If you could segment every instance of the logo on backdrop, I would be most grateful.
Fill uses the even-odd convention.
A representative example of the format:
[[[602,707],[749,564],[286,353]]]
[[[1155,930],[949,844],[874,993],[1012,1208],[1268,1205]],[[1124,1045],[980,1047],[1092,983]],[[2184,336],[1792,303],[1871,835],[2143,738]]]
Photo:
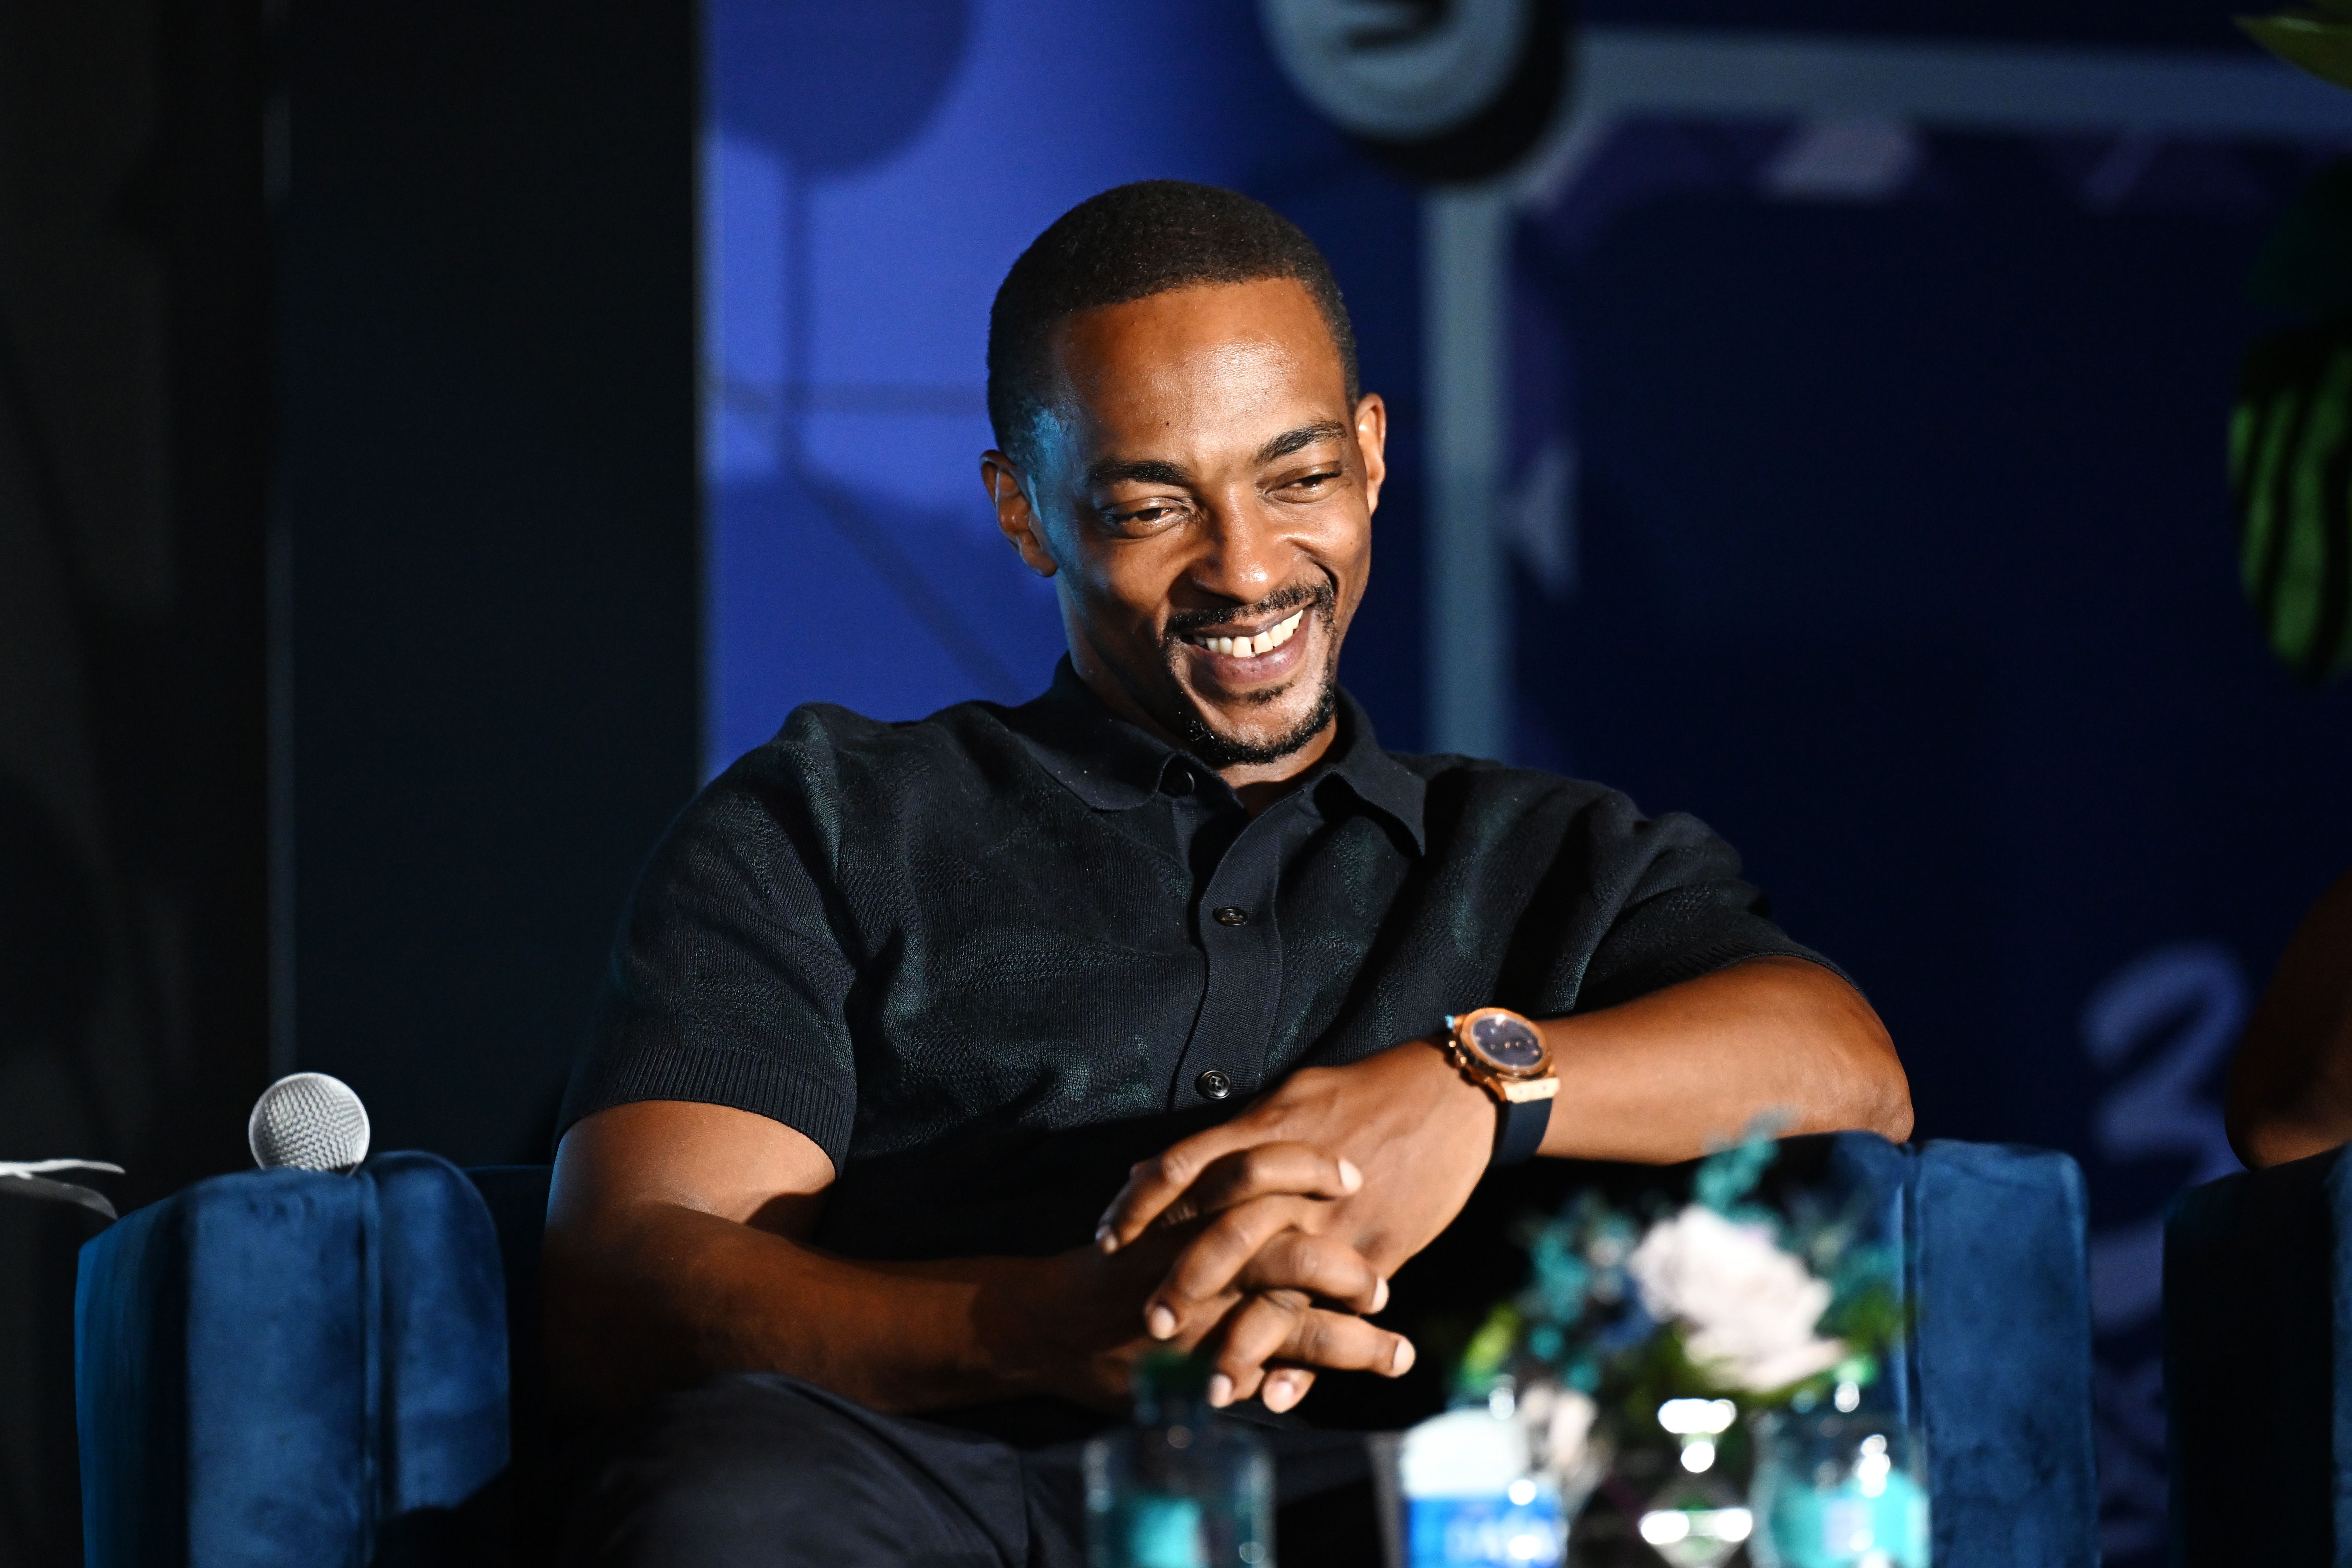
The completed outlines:
[[[2241,1168],[2228,1143],[2213,1084],[2246,1016],[2246,989],[2241,965],[2227,949],[2210,942],[2182,942],[2157,948],[2126,963],[2093,992],[2081,1016],[2082,1047],[2103,1080],[2092,1111],[2092,1142],[2110,1172],[2147,1177],[2133,1186],[2158,1193],[2155,1206],[2129,1220],[2098,1226],[2089,1237],[2089,1278],[2096,1345],[2095,1387],[2104,1552],[2110,1562],[2158,1549],[2165,1539],[2167,1494],[2161,1350],[2156,1332],[2160,1315],[2164,1204],[2179,1186],[2209,1181]]]
[[[2084,1049],[2093,1064],[2114,1078],[2094,1104],[2093,1132],[2098,1151],[2111,1165],[2125,1166],[2158,1158],[2189,1162],[2184,1185],[2204,1183],[2241,1168],[2225,1137],[2221,1109],[2208,1091],[2244,1019],[2245,999],[2242,975],[2234,956],[2214,943],[2184,943],[2158,949],[2127,964],[2095,992],[2084,1011],[2082,1030]],[[2163,1213],[2160,1209],[2127,1224],[2092,1232],[2089,1269],[2095,1326],[2104,1333],[2153,1321],[2160,1310]]]
[[[1552,123],[1566,88],[1567,48],[1563,6],[1548,0],[1259,0],[1260,21],[1271,49],[1295,88],[1326,120],[1358,140],[1362,150],[1410,178],[1452,182],[1481,178],[1501,172],[1523,157]]]

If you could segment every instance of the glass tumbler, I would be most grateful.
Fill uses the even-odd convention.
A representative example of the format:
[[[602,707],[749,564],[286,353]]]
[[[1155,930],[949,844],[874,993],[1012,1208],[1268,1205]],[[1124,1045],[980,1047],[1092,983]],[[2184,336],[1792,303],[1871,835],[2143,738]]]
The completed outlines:
[[[1245,1426],[1216,1418],[1203,1395],[1207,1372],[1186,1358],[1169,1356],[1149,1360],[1137,1374],[1137,1425],[1105,1434],[1087,1444],[1085,1456],[1090,1568],[1269,1568],[1273,1562],[1273,1460],[1264,1442]]]
[[[1755,1525],[1748,1551],[1759,1568],[1929,1568],[1931,1531],[1922,1444],[1908,1428],[1883,1414],[1778,1411],[1754,1419],[1758,1453],[1750,1500]]]

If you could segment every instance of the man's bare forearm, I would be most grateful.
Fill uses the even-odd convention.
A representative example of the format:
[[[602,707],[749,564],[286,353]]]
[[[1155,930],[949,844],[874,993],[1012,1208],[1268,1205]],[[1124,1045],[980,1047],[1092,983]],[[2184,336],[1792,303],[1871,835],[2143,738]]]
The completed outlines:
[[[833,1171],[829,1159],[803,1134],[751,1112],[686,1102],[642,1102],[603,1110],[572,1128],[558,1152],[544,1261],[547,1343],[561,1393],[588,1409],[614,1410],[728,1371],[783,1372],[887,1411],[924,1411],[1041,1393],[1113,1409],[1125,1400],[1133,1359],[1152,1345],[1142,1305],[1192,1232],[1179,1226],[1114,1256],[1087,1246],[1045,1258],[982,1258],[909,1263],[848,1260],[809,1242]],[[1275,1354],[1328,1366],[1400,1372],[1411,1360],[1398,1337],[1360,1321],[1383,1293],[1363,1257],[1340,1243],[1305,1238],[1257,1259],[1192,1333],[1160,1335],[1189,1350],[1211,1331],[1273,1344]],[[1294,1184],[1299,1201],[1330,1182],[1318,1169]]]
[[[1086,1280],[1060,1279],[1086,1259],[982,1259],[890,1265],[841,1258],[808,1242],[833,1177],[831,1161],[807,1138],[765,1118],[722,1107],[667,1101],[619,1106],[586,1119],[567,1132],[558,1154],[544,1260],[547,1340],[562,1390],[591,1407],[611,1408],[725,1371],[782,1371],[889,1410],[940,1408],[1035,1390],[1072,1365],[1038,1353],[1032,1303],[1055,1300],[1066,1315],[1099,1301],[1113,1281],[1097,1270]]]
[[[1543,1022],[1556,1056],[1561,1086],[1540,1152],[1549,1155],[1664,1163],[1695,1158],[1769,1117],[1778,1135],[1847,1130],[1873,1131],[1897,1142],[1909,1136],[1913,1121],[1907,1080],[1886,1029],[1855,989],[1822,966],[1794,957],[1751,960],[1605,1010]]]
[[[1034,1293],[1051,1260],[983,1259],[904,1266],[848,1261],[730,1219],[681,1205],[657,1203],[551,1224],[546,1259],[547,1337],[565,1394],[596,1409],[619,1407],[719,1373],[752,1370],[783,1372],[887,1411],[938,1409],[1041,1390],[1042,1368],[1020,1351],[1024,1300]]]

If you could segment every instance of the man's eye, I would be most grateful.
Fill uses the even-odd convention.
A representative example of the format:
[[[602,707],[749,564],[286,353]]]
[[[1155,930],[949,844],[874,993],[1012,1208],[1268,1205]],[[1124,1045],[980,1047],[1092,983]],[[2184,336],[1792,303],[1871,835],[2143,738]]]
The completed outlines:
[[[1319,471],[1289,481],[1284,488],[1288,490],[1311,492],[1327,487],[1340,477],[1339,469]]]
[[[1165,503],[1150,503],[1132,508],[1106,510],[1103,515],[1108,525],[1116,530],[1128,532],[1145,532],[1166,525],[1176,519],[1180,509]]]

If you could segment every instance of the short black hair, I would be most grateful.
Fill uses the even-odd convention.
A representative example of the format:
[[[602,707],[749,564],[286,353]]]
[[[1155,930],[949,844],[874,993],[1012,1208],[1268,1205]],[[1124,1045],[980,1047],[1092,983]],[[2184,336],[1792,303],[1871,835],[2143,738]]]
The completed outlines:
[[[1033,434],[1050,397],[1050,336],[1057,323],[1075,313],[1193,286],[1291,278],[1306,287],[1324,319],[1340,357],[1350,408],[1360,396],[1357,349],[1351,324],[1339,289],[1323,254],[1299,227],[1260,202],[1228,189],[1176,180],[1149,180],[1113,187],[1073,207],[1046,228],[1014,262],[996,294],[991,312],[987,355],[989,412],[998,446],[1025,471],[1034,458]]]

